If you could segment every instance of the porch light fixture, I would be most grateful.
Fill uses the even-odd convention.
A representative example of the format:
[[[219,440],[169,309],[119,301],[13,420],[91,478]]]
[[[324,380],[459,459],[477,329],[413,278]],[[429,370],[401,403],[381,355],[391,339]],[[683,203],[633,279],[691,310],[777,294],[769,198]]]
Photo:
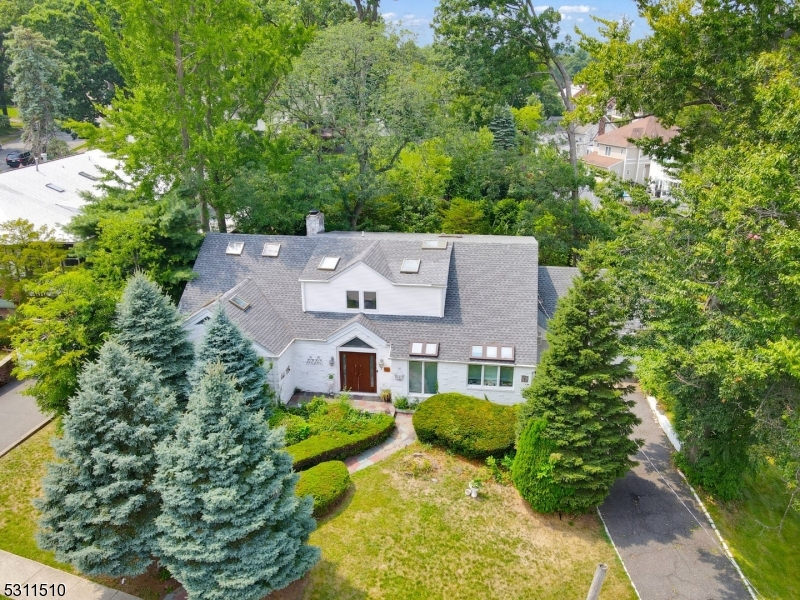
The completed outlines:
[[[279,255],[281,244],[279,243],[265,243],[263,247],[262,254],[263,257],[276,257]]]
[[[385,362],[383,358],[382,357],[379,361],[379,367],[382,368],[384,367]]]
[[[420,259],[403,259],[400,271],[403,273],[410,273],[415,274],[419,272],[421,261]]]
[[[318,269],[321,270],[328,270],[332,271],[335,270],[341,257],[335,256],[324,256],[319,264]]]
[[[244,242],[229,242],[226,249],[226,255],[241,255],[243,251],[244,246]]]
[[[335,362],[335,360],[333,356],[331,356],[329,360],[329,364],[332,368],[334,366]]]

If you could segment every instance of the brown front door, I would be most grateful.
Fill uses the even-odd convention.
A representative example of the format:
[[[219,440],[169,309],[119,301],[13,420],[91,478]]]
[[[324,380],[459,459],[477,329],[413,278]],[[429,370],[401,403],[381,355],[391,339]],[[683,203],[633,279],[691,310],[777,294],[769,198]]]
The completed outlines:
[[[342,390],[355,392],[372,393],[376,393],[376,372],[375,361],[376,355],[371,353],[347,352],[340,352],[340,377]]]

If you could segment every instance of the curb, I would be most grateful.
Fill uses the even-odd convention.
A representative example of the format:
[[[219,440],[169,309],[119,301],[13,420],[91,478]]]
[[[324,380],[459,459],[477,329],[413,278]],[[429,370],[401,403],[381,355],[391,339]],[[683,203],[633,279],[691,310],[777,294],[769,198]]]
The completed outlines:
[[[620,554],[617,547],[612,538],[598,506],[596,509],[598,515],[604,527],[607,536],[612,545],[619,560],[633,588],[637,598],[641,600],[641,595],[640,595],[626,566],[625,563]]]
[[[691,491],[696,501],[701,508],[707,520],[716,534],[727,557],[734,566],[753,600],[757,600],[764,597],[755,588],[744,574],[733,555],[705,505],[683,472],[676,467],[677,471]],[[655,397],[647,395],[646,398],[656,420],[677,451],[681,450],[681,444],[671,423],[667,417],[658,410]]]
[[[38,425],[25,434],[20,438],[4,449],[0,451],[0,459],[4,456],[23,443],[54,420],[54,417],[48,417],[44,422]]]

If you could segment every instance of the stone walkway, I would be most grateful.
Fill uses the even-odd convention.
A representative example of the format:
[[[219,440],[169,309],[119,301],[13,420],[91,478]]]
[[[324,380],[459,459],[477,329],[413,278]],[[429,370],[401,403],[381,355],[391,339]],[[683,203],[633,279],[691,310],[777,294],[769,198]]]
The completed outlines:
[[[397,413],[395,416],[396,427],[392,434],[385,442],[358,455],[349,458],[344,461],[348,468],[348,470],[351,474],[370,466],[386,458],[392,454],[402,449],[415,442],[417,438],[412,422],[412,415],[408,414]]]
[[[634,431],[634,438],[644,438],[645,444],[635,457],[639,464],[613,485],[609,496],[600,507],[600,513],[635,587],[643,600],[743,600],[751,598],[735,567],[725,554],[718,538],[687,485],[671,463],[672,446],[656,420],[644,396],[638,391],[628,397],[637,403],[633,410],[643,421]]]
[[[135,596],[97,584],[93,582],[22,557],[0,550],[0,594],[4,593],[7,584],[12,585],[13,598],[30,598],[43,596],[41,585],[46,585],[47,598],[52,596],[66,600],[140,600]],[[56,586],[63,584],[64,595],[51,594],[51,584]],[[29,586],[26,593],[25,584]],[[18,584],[19,590],[15,589]]]

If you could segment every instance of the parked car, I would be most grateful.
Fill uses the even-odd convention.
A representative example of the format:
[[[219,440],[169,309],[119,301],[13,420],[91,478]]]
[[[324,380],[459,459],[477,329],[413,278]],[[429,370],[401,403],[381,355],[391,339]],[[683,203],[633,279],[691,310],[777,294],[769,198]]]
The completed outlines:
[[[34,159],[30,151],[11,150],[6,157],[6,164],[12,168],[17,168],[21,166],[29,165],[34,163]]]

